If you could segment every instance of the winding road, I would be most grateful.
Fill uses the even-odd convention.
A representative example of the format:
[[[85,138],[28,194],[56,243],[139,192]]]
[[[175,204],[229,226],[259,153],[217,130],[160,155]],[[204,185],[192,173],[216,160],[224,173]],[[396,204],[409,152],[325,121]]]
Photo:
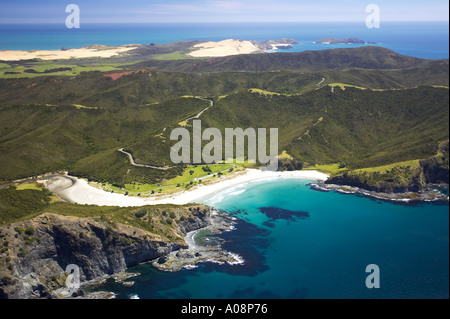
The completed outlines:
[[[325,77],[324,76],[320,82],[316,84],[318,88],[319,87],[320,87],[321,84],[325,81]]]
[[[167,170],[171,168],[173,168],[173,165],[172,167],[166,166],[162,167],[145,164],[139,164],[134,161],[132,154],[124,150],[122,149],[124,148],[121,148],[117,150],[127,155],[128,155],[130,162],[131,165],[134,166],[139,167],[143,167],[155,169],[162,170]]]
[[[175,166],[165,166],[163,167],[145,164],[139,164],[134,161],[132,154],[126,151],[122,148],[121,147],[118,151],[125,154],[129,157],[130,163],[133,166],[150,168],[160,170],[167,170],[172,168]],[[204,101],[208,101],[210,102],[210,106],[205,108],[196,115],[192,117],[185,119],[184,122],[186,122],[193,119],[198,119],[203,113],[209,109],[214,106],[214,101],[211,99],[204,98],[199,96],[195,96],[192,98],[199,99]],[[164,127],[163,132],[167,129],[165,128]]]
[[[204,109],[196,115],[187,119],[183,120],[186,122],[193,119],[198,119],[203,113],[209,109],[214,106],[214,101],[212,99],[208,99],[196,96],[194,98],[206,101],[210,101],[210,106]]]

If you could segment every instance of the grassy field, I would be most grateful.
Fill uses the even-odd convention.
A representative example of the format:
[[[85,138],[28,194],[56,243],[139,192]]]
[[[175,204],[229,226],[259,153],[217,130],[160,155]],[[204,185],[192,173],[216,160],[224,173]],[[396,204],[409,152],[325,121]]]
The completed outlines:
[[[367,88],[354,85],[341,83],[331,83],[327,85],[333,88],[338,87],[344,90],[348,87],[357,88],[357,89],[366,90]]]
[[[251,88],[250,90],[249,88],[249,92],[254,93],[258,93],[260,94],[272,96],[273,95],[283,95],[281,94],[276,92],[266,91],[268,90],[263,90],[255,88]]]
[[[206,182],[217,178],[218,174],[222,175],[226,175],[230,173],[230,169],[235,166],[232,164],[226,164],[222,165],[216,164],[210,165],[202,165],[194,166],[190,165],[183,170],[182,174],[171,179],[165,180],[159,184],[148,184],[136,182],[126,183],[123,187],[119,187],[110,183],[92,183],[93,186],[98,186],[108,191],[113,191],[116,193],[132,195],[150,195],[156,193],[169,194],[177,191],[183,188],[189,188],[199,184],[199,178]],[[206,171],[202,169],[208,167],[209,167],[211,171]],[[239,170],[245,166],[241,166],[236,169]],[[209,175],[216,175],[206,178]]]
[[[57,61],[48,61],[34,62],[26,65],[16,62],[12,62],[11,65],[4,63],[0,63],[0,78],[4,78],[8,79],[15,78],[33,78],[45,76],[75,76],[79,75],[83,72],[96,72],[94,71],[102,72],[123,71],[134,64],[140,62],[140,61],[120,63],[112,61],[108,59],[98,60],[98,63],[86,64],[57,64]]]
[[[354,170],[355,173],[361,173],[365,172],[370,173],[376,173],[385,174],[385,173],[393,170],[394,169],[402,167],[408,167],[411,169],[416,169],[420,167],[420,161],[418,160],[411,160],[409,161],[405,161],[377,167],[358,169]]]
[[[44,188],[38,186],[36,183],[32,182],[30,183],[23,183],[16,186],[16,189],[19,190],[36,190],[40,191]]]
[[[153,58],[156,60],[174,60],[187,59],[192,58],[180,52],[172,52],[174,53],[170,53],[158,55]]]
[[[182,176],[178,176],[161,184],[164,185],[172,185],[188,183],[192,180],[203,177],[208,175],[215,174],[221,172],[225,173],[228,170],[234,166],[230,164],[225,165],[210,165],[192,166],[188,166],[184,171]],[[204,171],[203,168],[208,166],[211,171],[209,172]]]
[[[350,171],[346,173],[348,177],[362,181],[366,185],[378,187],[382,185],[392,185],[398,187],[404,187],[413,183],[419,183],[423,186],[426,184],[424,178],[420,165],[420,160],[410,160],[382,166],[359,169]]]
[[[284,150],[283,149],[282,154],[279,155],[278,158],[279,159],[293,159],[293,157],[289,154],[288,154],[286,150]]]

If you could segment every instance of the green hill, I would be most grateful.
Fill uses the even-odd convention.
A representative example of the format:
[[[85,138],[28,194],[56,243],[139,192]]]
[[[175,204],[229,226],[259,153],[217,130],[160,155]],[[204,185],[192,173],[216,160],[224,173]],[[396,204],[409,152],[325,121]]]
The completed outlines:
[[[217,127],[223,131],[227,127],[275,127],[279,128],[279,152],[286,151],[296,159],[310,165],[346,162],[350,168],[362,168],[431,157],[436,153],[438,143],[448,139],[448,78],[448,60],[426,60],[402,56],[384,48],[366,47],[354,49],[340,49],[309,52],[245,55],[216,59],[174,60],[168,61],[152,60],[123,65],[124,71],[104,72],[86,72],[76,76],[45,76],[15,79],[0,79],[0,180],[10,180],[58,170],[67,170],[74,174],[121,185],[132,182],[155,183],[182,173],[183,166],[162,170],[132,166],[126,155],[116,151],[123,146],[132,153],[137,163],[159,166],[171,166],[170,147],[175,143],[169,139],[170,131],[182,122],[208,107],[211,102],[194,97],[214,98],[214,107],[201,115],[203,127]]]
[[[309,51],[290,53],[252,54],[200,59],[193,60],[161,61],[156,61],[152,60],[139,63],[135,66],[149,66],[172,71],[197,72],[210,72],[251,71],[267,71],[290,70],[309,72],[324,70],[343,69],[356,68],[381,70],[386,69],[400,69],[411,68],[438,63],[447,62],[448,66],[448,60],[428,60],[412,57],[400,55],[391,50],[385,48],[373,46],[366,46],[368,47],[333,49],[316,51]]]
[[[245,92],[234,94],[220,100],[215,108],[204,115],[202,125],[220,128],[222,130],[226,127],[279,127],[279,141],[280,151],[284,149],[294,157],[309,163],[334,163],[347,160],[352,167],[371,166],[418,158],[425,158],[435,154],[439,142],[448,138],[448,89],[424,87],[405,90],[383,91],[362,90],[354,88],[343,89],[326,87],[319,90],[298,96],[270,96]]]

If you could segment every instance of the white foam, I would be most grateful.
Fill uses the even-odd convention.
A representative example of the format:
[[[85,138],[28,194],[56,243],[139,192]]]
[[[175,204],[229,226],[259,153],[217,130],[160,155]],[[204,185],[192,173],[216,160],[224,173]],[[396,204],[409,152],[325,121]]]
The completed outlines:
[[[244,258],[237,254],[233,253],[230,252],[229,255],[236,261],[227,261],[228,264],[233,265],[240,265],[244,264],[245,261]]]
[[[188,270],[191,270],[199,267],[195,265],[186,265],[184,266],[182,267]]]
[[[235,196],[243,193],[247,190],[244,189],[242,190],[241,190],[229,193],[228,195]]]

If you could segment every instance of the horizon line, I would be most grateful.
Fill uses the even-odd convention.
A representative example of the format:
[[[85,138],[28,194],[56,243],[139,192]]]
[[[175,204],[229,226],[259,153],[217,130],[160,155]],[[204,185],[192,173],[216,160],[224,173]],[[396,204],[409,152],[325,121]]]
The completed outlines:
[[[337,20],[335,21],[179,21],[173,22],[169,21],[141,22],[83,22],[82,24],[92,25],[109,24],[107,25],[116,24],[120,25],[129,24],[127,25],[134,24],[136,25],[141,24],[218,24],[241,23],[253,24],[266,23],[275,23],[279,24],[296,23],[314,23],[318,24],[329,23],[360,23],[364,24],[364,21],[347,21]],[[386,20],[381,23],[430,23],[432,22],[437,23],[450,23],[450,20]],[[10,25],[14,24],[19,25],[50,25],[65,24],[65,21],[55,22],[19,22],[13,21],[11,22],[0,22],[0,25]]]

